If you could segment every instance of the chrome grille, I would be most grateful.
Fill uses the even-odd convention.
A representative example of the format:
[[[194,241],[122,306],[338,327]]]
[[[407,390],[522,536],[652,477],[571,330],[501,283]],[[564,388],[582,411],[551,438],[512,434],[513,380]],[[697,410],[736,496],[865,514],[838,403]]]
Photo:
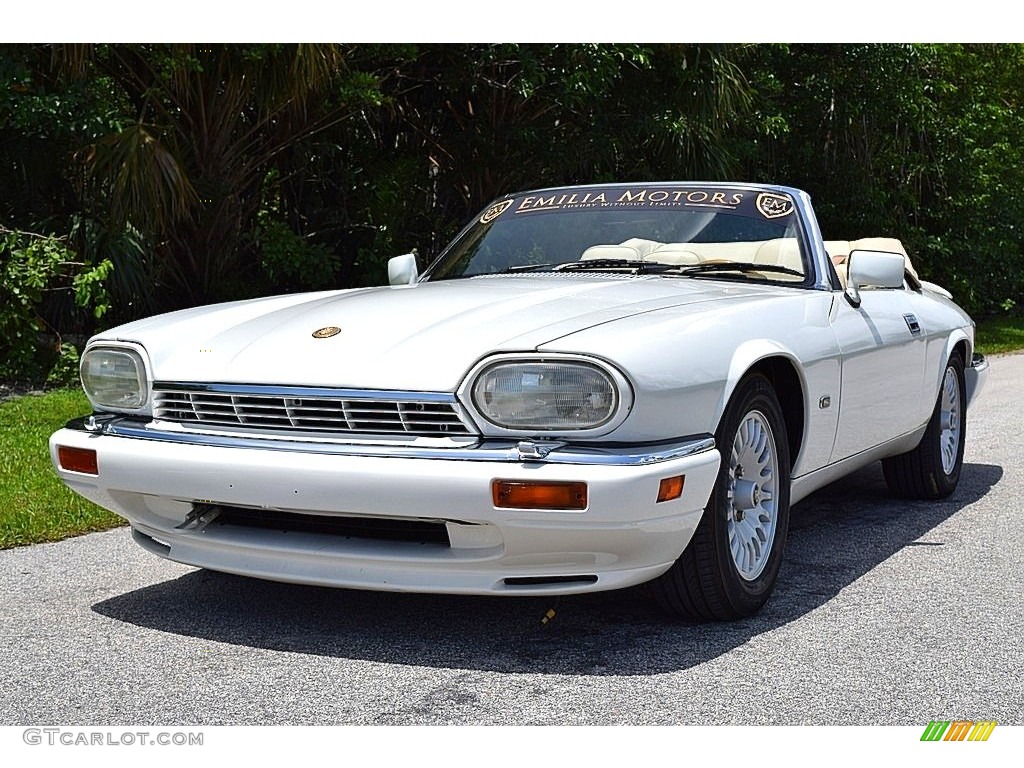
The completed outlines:
[[[154,387],[154,418],[194,425],[240,427],[268,430],[343,433],[403,434],[421,436],[446,436],[469,435],[471,431],[461,417],[459,407],[453,396],[440,393],[404,393],[319,389],[233,385],[180,385],[156,383]]]

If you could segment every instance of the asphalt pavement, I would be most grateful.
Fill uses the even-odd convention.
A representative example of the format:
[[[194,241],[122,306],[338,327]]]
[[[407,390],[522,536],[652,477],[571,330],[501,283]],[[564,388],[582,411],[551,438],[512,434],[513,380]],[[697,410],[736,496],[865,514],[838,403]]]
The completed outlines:
[[[892,501],[876,465],[836,483],[794,507],[786,559],[774,597],[758,617],[730,624],[690,625],[664,620],[640,589],[559,599],[448,597],[359,592],[276,584],[198,570],[159,559],[133,544],[127,528],[0,553],[0,725],[431,724],[789,724],[926,725],[930,719],[996,720],[1000,725],[1024,725],[1024,601],[1024,480],[1020,472],[1024,430],[1024,355],[994,356],[987,389],[969,416],[966,458],[960,486],[952,497],[940,503]],[[557,616],[545,626],[540,619],[553,606]]]

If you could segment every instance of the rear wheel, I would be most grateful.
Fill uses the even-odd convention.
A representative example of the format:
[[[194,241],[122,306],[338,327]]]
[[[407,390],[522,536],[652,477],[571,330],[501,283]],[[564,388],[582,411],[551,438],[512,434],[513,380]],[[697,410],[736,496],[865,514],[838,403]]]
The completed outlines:
[[[948,497],[957,487],[963,462],[966,428],[964,362],[959,352],[954,352],[947,363],[934,411],[921,441],[915,449],[904,454],[882,460],[883,472],[890,491],[899,498],[934,500]]]
[[[754,614],[765,604],[774,587],[782,561],[789,520],[790,463],[785,423],[776,393],[766,377],[753,373],[741,381],[726,410],[715,439],[723,458],[712,496],[690,544],[670,569],[650,584],[655,598],[664,609],[682,618],[699,621],[737,619]]]

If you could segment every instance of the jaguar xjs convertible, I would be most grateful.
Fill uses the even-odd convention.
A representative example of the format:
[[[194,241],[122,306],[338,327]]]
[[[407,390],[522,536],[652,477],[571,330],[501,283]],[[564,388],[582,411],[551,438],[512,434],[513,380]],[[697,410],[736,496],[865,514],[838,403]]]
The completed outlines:
[[[480,213],[421,274],[414,254],[390,259],[389,286],[281,296],[185,310],[122,325],[91,338],[81,359],[81,379],[94,411],[51,436],[52,463],[70,488],[129,521],[134,539],[151,553],[194,566],[271,580],[357,589],[515,596],[609,590],[647,583],[655,599],[672,614],[691,620],[726,620],[755,614],[771,595],[782,563],[791,505],[838,477],[878,460],[894,495],[935,500],[953,493],[961,475],[969,406],[983,386],[988,365],[974,350],[974,324],[941,287],[921,279],[897,238],[823,241],[807,194],[787,187],[727,183],[649,183],[545,189],[504,196]]]

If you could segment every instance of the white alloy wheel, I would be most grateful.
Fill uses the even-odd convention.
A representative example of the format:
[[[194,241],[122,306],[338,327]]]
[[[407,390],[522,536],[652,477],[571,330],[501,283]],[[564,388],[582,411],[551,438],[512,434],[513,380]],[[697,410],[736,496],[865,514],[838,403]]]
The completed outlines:
[[[961,420],[961,399],[960,382],[956,371],[951,367],[947,367],[943,381],[940,410],[941,427],[940,446],[943,471],[947,475],[951,475],[957,464],[960,442]]]
[[[778,454],[773,433],[765,415],[755,410],[746,414],[735,434],[729,458],[729,489],[727,493],[729,512],[727,523],[729,544],[734,563],[740,576],[747,581],[753,581],[761,574],[768,560],[776,530],[776,486],[778,474]]]

